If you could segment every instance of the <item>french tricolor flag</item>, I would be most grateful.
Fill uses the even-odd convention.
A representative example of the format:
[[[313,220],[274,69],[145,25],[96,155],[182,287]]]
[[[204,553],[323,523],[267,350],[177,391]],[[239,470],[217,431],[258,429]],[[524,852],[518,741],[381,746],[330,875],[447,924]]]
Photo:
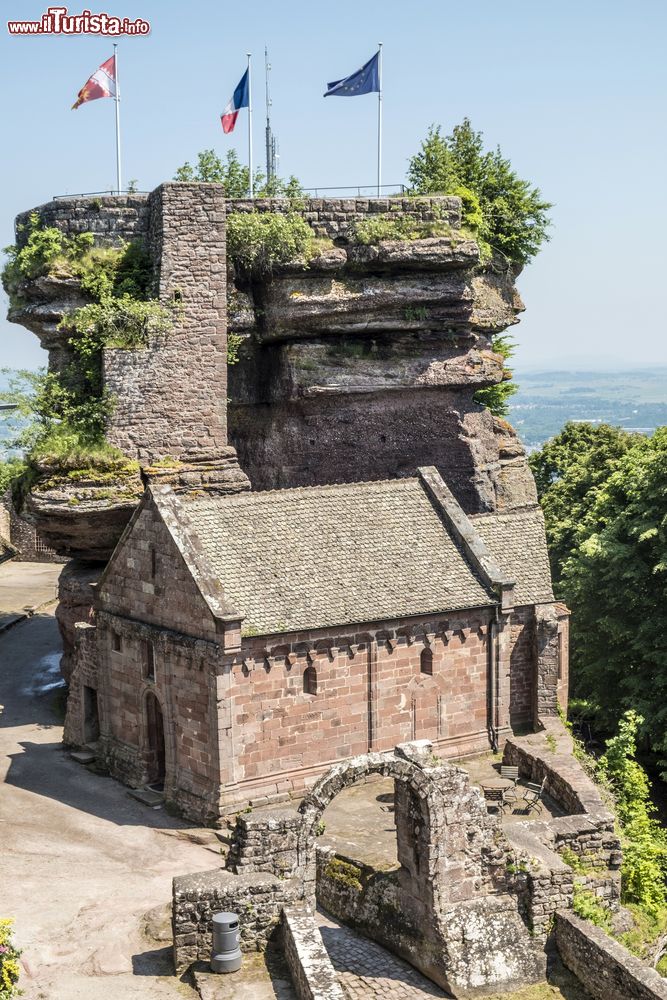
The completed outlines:
[[[225,134],[231,133],[234,129],[240,109],[249,107],[249,70],[247,69],[242,77],[235,90],[232,97],[227,104],[221,116],[222,127]]]

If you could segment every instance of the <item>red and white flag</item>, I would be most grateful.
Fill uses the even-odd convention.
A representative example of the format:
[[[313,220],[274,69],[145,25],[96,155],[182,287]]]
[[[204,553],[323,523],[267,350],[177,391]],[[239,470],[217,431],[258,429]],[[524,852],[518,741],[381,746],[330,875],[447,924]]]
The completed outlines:
[[[238,115],[240,109],[249,107],[249,70],[246,70],[224,110],[221,116],[221,121],[223,130],[226,134],[231,133],[234,129]]]
[[[105,97],[116,97],[116,59],[115,55],[104,62],[89,79],[79,91],[76,101],[71,108],[76,110],[82,103]]]

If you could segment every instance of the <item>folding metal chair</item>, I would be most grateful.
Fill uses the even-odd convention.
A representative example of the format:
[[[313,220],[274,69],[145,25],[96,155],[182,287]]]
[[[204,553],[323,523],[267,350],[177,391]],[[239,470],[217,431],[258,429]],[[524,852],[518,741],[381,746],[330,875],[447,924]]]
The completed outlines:
[[[526,791],[523,797],[528,813],[534,810],[540,813],[543,807],[543,797],[546,780],[545,776],[541,784],[526,782]]]
[[[504,793],[502,788],[492,787],[481,785],[482,790],[487,807],[488,808],[494,808],[501,812],[504,811],[505,804],[504,799]]]
[[[503,795],[504,804],[508,805],[512,809],[521,800],[518,792],[517,785],[519,777],[519,766],[501,765],[500,772],[502,778],[513,781],[512,787],[504,790]]]

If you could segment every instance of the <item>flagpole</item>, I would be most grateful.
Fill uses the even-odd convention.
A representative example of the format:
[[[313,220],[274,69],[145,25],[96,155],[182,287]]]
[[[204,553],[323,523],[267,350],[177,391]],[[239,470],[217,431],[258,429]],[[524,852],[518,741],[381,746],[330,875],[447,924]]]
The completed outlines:
[[[378,74],[379,89],[378,94],[378,142],[377,165],[377,196],[380,197],[381,191],[382,169],[382,110],[383,104],[382,81],[382,53],[383,43],[379,43]]]
[[[248,139],[249,151],[248,155],[249,159],[249,194],[251,199],[254,198],[253,160],[252,131],[252,98],[251,75],[251,54],[247,52],[248,66],[248,128],[249,132]]]
[[[115,121],[116,143],[117,188],[117,194],[120,195],[122,191],[121,170],[120,120],[119,108],[120,98],[120,92],[118,70],[117,43],[113,43],[114,55],[115,81]]]

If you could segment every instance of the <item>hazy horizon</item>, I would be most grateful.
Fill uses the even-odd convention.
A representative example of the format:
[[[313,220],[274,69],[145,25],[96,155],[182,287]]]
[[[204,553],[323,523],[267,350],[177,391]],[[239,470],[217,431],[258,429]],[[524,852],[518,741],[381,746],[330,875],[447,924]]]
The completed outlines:
[[[364,5],[342,0],[332,9],[294,0],[280,6],[258,0],[247,15],[206,0],[181,8],[151,0],[106,4],[107,13],[150,20],[151,35],[119,40],[124,176],[146,191],[172,176],[178,166],[209,146],[222,155],[232,147],[246,160],[247,116],[242,112],[234,135],[223,136],[218,117],[245,68],[245,52],[254,52],[254,137],[257,165],[262,166],[264,114],[263,50],[270,46],[273,125],[280,144],[280,174],[296,173],[305,186],[373,183],[375,175],[375,96],[323,100],[324,82],[351,72],[372,55],[378,41],[384,43],[384,182],[404,182],[408,160],[435,121],[447,132],[467,115],[492,149],[499,144],[519,175],[540,187],[545,198],[554,202],[552,240],[518,278],[518,287],[527,309],[512,332],[517,340],[516,368],[635,369],[639,351],[646,366],[667,365],[667,339],[655,316],[655,290],[663,285],[663,231],[667,217],[662,166],[667,154],[667,133],[657,125],[664,115],[667,70],[663,54],[667,7],[656,0],[644,0],[631,7],[621,0],[564,1],[554,7],[521,0],[505,6],[481,0],[473,8],[415,0],[408,10],[397,0],[370,0]],[[111,40],[94,36],[13,37],[3,31],[0,42],[0,97],[7,152],[0,162],[0,246],[12,242],[14,215],[60,193],[109,189],[114,185],[113,101],[99,100],[70,111],[77,90],[111,52]],[[36,368],[47,360],[32,333],[5,321],[6,297],[0,298],[0,366]],[[33,0],[6,0],[7,18],[38,19],[47,5]]]

